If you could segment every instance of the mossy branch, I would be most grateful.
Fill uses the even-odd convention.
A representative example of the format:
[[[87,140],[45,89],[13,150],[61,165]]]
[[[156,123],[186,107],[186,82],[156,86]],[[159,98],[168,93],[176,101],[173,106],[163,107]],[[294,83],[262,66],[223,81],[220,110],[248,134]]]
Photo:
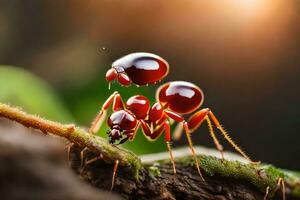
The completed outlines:
[[[119,147],[108,144],[105,140],[100,137],[91,134],[81,128],[74,126],[76,125],[70,124],[66,125],[48,120],[42,118],[37,116],[28,114],[21,110],[22,109],[12,107],[6,104],[0,103],[0,117],[6,118],[19,123],[27,127],[31,127],[39,130],[45,133],[50,133],[57,136],[63,137],[67,139],[71,142],[83,147],[86,147],[97,154],[102,154],[105,161],[109,162],[113,162],[118,159],[121,166],[128,166],[132,168],[132,172],[134,173],[137,178],[139,171],[142,167],[141,161],[139,159],[135,154],[129,151]]]
[[[74,170],[81,173],[83,179],[100,188],[108,189],[110,186],[112,166],[115,160],[119,160],[120,166],[118,173],[114,190],[127,199],[171,199],[180,198],[193,199],[201,197],[208,199],[249,199],[262,199],[266,187],[268,186],[273,190],[269,197],[275,195],[276,200],[280,196],[280,192],[274,193],[276,186],[276,182],[279,177],[284,179],[287,187],[287,195],[288,199],[300,199],[300,176],[295,173],[283,170],[267,165],[263,165],[243,164],[237,161],[233,161],[221,160],[211,156],[203,155],[199,156],[201,163],[201,168],[205,173],[205,182],[201,181],[195,169],[192,157],[188,156],[183,156],[176,159],[177,173],[174,177],[171,165],[169,159],[157,159],[149,164],[142,164],[140,160],[134,153],[119,147],[113,146],[100,137],[91,134],[83,129],[71,124],[66,125],[59,123],[43,119],[37,116],[28,114],[19,109],[0,103],[0,117],[6,118],[19,123],[25,126],[40,130],[44,133],[50,133],[67,139],[71,142],[76,144],[71,148],[71,165]],[[86,147],[88,148],[85,158],[86,160],[101,154],[104,158],[88,166],[83,170],[80,164],[80,151]]]

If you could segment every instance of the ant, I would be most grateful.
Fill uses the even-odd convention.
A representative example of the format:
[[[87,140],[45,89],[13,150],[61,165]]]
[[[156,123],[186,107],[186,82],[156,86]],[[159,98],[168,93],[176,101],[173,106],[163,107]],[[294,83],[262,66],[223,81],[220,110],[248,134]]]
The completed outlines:
[[[159,56],[151,53],[138,52],[136,53],[132,53],[120,58],[112,63],[112,67],[108,70],[105,77],[109,84],[109,89],[112,81],[116,79],[122,86],[129,86],[132,82],[138,86],[146,85],[151,84],[155,84],[160,81],[165,77],[166,77],[169,71],[169,66],[168,62]]]
[[[167,148],[169,152],[174,174],[176,174],[176,168],[170,144],[171,136],[169,118],[179,123],[174,132],[173,138],[177,140],[181,137],[183,130],[184,130],[200,177],[204,180],[200,170],[200,166],[193,145],[191,138],[191,134],[205,121],[207,122],[209,131],[216,147],[220,151],[222,159],[224,159],[223,148],[216,137],[213,129],[212,122],[216,126],[227,141],[244,157],[251,162],[254,163],[229,136],[213,113],[209,108],[199,109],[203,103],[204,95],[201,89],[197,86],[191,83],[182,81],[175,81],[166,83],[158,88],[156,95],[157,102],[150,107],[149,101],[145,96],[137,95],[132,97],[127,100],[126,104],[124,104],[121,97],[118,92],[114,92],[104,103],[101,110],[92,123],[89,132],[94,134],[99,130],[102,123],[104,121],[107,109],[112,105],[113,109],[113,114],[109,117],[108,122],[110,129],[107,133],[109,137],[109,143],[114,144],[117,140],[119,145],[129,140],[133,140],[140,126],[147,139],[153,141],[159,138],[165,131],[165,139]],[[139,52],[129,54],[113,62],[111,69],[108,70],[105,77],[109,84],[109,89],[112,81],[117,80],[121,86],[128,86],[133,82],[136,86],[140,86],[159,83],[169,72],[169,64],[162,58],[155,54]],[[81,153],[81,163],[83,172],[85,166],[101,158],[101,155],[84,163],[83,167],[83,150]],[[113,189],[115,177],[119,162],[117,159],[114,166],[111,189]],[[279,178],[278,185],[282,185],[284,193],[284,181]],[[192,114],[192,116],[187,120],[181,115]],[[268,187],[266,190],[265,200],[267,198],[270,188]]]
[[[176,168],[170,144],[171,136],[169,119],[175,120],[179,125],[174,134],[177,139],[181,136],[183,130],[185,131],[186,137],[194,159],[197,171],[204,182],[204,179],[200,170],[200,166],[191,138],[191,133],[195,131],[205,120],[208,125],[210,134],[215,144],[216,147],[220,152],[223,159],[223,148],[216,137],[212,125],[212,121],[224,137],[241,155],[251,162],[253,162],[229,136],[223,128],[214,114],[209,108],[199,109],[203,103],[204,95],[201,89],[192,83],[181,81],[172,81],[164,84],[157,89],[156,96],[157,102],[150,107],[150,102],[147,97],[139,95],[132,96],[124,104],[119,93],[115,92],[107,99],[99,113],[93,122],[89,131],[92,133],[96,133],[99,129],[104,119],[105,114],[108,108],[112,105],[113,112],[107,122],[111,130],[107,132],[109,137],[109,142],[114,145],[118,140],[120,145],[128,140],[133,140],[140,126],[146,138],[152,141],[158,139],[165,131],[165,139],[167,148],[169,152],[174,174],[176,174]],[[192,116],[187,120],[181,115],[192,114]],[[114,170],[113,181],[116,172]]]

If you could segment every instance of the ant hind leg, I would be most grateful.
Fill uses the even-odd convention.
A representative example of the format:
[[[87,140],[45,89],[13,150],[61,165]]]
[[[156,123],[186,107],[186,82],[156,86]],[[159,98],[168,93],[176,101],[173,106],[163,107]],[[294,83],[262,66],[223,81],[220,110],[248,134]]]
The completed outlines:
[[[216,136],[214,131],[213,128],[212,124],[208,116],[206,116],[205,119],[207,121],[209,132],[212,138],[217,149],[220,153],[221,154],[221,158],[224,159],[224,156],[223,147],[220,143]]]
[[[224,138],[229,142],[234,149],[238,152],[246,159],[252,163],[256,164],[260,162],[256,162],[252,161],[248,155],[234,142],[228,134],[226,130],[222,127],[218,120],[215,116],[211,110],[209,110],[209,114],[208,112],[210,118],[211,118],[217,129],[219,129]]]
[[[217,149],[220,153],[221,154],[221,158],[224,159],[223,151],[223,147],[220,143],[216,136],[215,132],[214,132],[212,124],[209,118],[208,117],[209,110],[207,107],[196,112],[195,114],[190,117],[187,123],[190,133],[191,133],[198,129],[202,124],[204,120],[207,122],[209,132]]]
[[[186,135],[189,146],[193,155],[197,170],[202,180],[205,181],[205,180],[202,175],[200,168],[200,165],[198,159],[196,155],[195,149],[194,149],[190,133],[187,122],[184,122],[184,128]]]

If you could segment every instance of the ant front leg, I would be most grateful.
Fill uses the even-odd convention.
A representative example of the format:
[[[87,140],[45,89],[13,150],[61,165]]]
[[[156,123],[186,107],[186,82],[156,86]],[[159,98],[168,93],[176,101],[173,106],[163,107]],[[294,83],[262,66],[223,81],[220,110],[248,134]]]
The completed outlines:
[[[126,137],[122,139],[121,140],[118,144],[119,145],[124,143],[129,139],[131,141],[134,139],[138,129],[139,129],[141,123],[142,122],[138,121],[136,127],[134,129],[125,131],[124,132],[123,134],[127,136]]]
[[[124,108],[122,99],[119,93],[118,92],[114,92],[105,102],[102,107],[100,111],[93,121],[90,128],[89,129],[89,133],[95,134],[100,128],[105,118],[107,109],[108,109],[111,104],[113,104],[113,111],[116,111]]]
[[[89,133],[95,134],[100,128],[105,118],[107,109],[109,108],[112,103],[113,112],[124,108],[123,102],[121,97],[119,93],[118,92],[114,92],[113,94],[109,96],[109,97],[105,102],[102,107],[100,111],[93,121],[90,128],[89,129]],[[81,166],[84,166],[84,153],[87,149],[88,148],[84,148],[80,153]]]

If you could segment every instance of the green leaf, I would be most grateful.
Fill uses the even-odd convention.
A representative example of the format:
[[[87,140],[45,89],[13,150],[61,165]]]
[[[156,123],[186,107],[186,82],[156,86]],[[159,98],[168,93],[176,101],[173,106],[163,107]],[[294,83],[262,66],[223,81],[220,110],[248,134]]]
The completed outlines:
[[[0,66],[0,101],[4,103],[9,103],[9,104],[22,107],[25,111],[36,114],[46,118],[62,122],[69,122],[73,121],[73,118],[66,108],[64,106],[51,87],[47,83],[36,76],[28,72],[21,68],[10,66]]]

